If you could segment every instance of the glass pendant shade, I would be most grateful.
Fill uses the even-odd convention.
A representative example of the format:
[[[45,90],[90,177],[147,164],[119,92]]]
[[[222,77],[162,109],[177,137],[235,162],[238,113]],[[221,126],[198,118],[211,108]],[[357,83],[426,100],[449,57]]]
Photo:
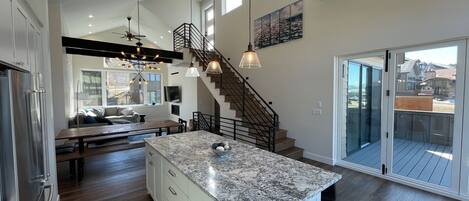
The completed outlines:
[[[191,63],[191,65],[187,70],[185,76],[186,77],[199,77],[200,75],[197,68],[193,66],[193,63]]]
[[[240,68],[253,69],[261,68],[262,66],[256,52],[250,48],[248,48],[248,50],[243,53],[241,61],[239,66]]]
[[[220,64],[217,60],[213,60],[211,61],[210,61],[205,72],[208,74],[222,74],[223,72],[221,68]]]

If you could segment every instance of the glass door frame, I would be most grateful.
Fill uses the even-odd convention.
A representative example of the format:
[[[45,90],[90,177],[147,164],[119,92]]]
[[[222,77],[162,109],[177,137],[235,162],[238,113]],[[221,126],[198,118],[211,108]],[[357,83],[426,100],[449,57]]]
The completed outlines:
[[[436,43],[428,45],[416,46],[409,48],[396,49],[390,50],[390,57],[388,65],[389,69],[387,84],[387,88],[384,90],[389,90],[389,96],[385,97],[387,104],[382,106],[387,107],[388,119],[386,122],[388,123],[386,132],[390,135],[386,140],[386,158],[387,176],[391,178],[402,182],[412,186],[422,188],[443,194],[448,194],[459,195],[460,185],[460,179],[459,179],[461,167],[460,161],[461,161],[462,132],[464,97],[464,85],[466,77],[466,40],[459,40],[450,42]],[[456,79],[456,94],[453,137],[453,146],[452,174],[450,187],[442,186],[425,182],[415,179],[410,178],[393,173],[393,160],[394,126],[394,114],[396,77],[397,55],[405,52],[422,50],[440,48],[451,46],[458,46],[458,65],[456,69],[457,74]]]
[[[469,200],[469,123],[463,124],[463,135],[461,141],[462,141],[461,154],[461,171],[460,179],[461,177],[460,188],[460,195],[464,197]],[[466,87],[465,92],[465,97],[469,97],[469,44],[469,40],[466,40],[466,77],[465,83]],[[469,119],[469,109],[465,107],[464,111],[464,115],[463,120],[468,121]],[[464,103],[467,106],[469,106],[469,98],[465,98]]]
[[[346,113],[347,107],[346,103],[347,99],[347,80],[348,72],[347,72],[349,60],[372,57],[381,57],[386,58],[386,51],[374,51],[372,52],[336,57],[337,74],[336,79],[337,86],[336,111],[337,116],[336,121],[337,128],[335,138],[336,136],[336,149],[335,160],[337,165],[349,168],[355,170],[365,172],[372,175],[378,176],[382,176],[382,170],[373,168],[363,165],[350,162],[342,159],[341,153],[345,151],[341,146],[343,143],[342,136],[346,130]],[[388,76],[384,69],[386,64],[386,59],[384,59],[383,68],[381,75],[382,79],[381,102],[381,127],[380,136],[381,140],[380,149],[380,164],[385,164],[386,160],[386,143],[385,139],[386,135],[387,118],[386,114],[387,110],[385,106],[385,100],[384,91]]]

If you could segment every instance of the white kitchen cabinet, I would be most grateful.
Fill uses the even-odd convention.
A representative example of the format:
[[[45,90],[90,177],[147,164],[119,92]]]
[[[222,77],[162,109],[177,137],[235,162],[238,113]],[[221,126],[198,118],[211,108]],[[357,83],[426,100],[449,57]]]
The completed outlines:
[[[153,148],[147,144],[146,147],[146,154],[147,172],[146,176],[147,184],[147,189],[149,193],[155,201],[210,201],[214,199],[193,182],[162,156]]]
[[[12,1],[10,0],[0,0],[0,37],[0,60],[7,63],[12,64],[14,63],[14,45],[13,30]]]
[[[146,185],[148,193],[149,193],[154,200],[155,200],[155,166],[153,160],[154,151],[150,149],[147,146],[146,151]]]
[[[16,1],[13,1],[13,10],[12,8],[13,15],[13,19],[14,41],[14,54],[15,60],[13,64],[19,67],[29,71],[30,69],[28,61],[28,20],[27,16],[25,12]]]

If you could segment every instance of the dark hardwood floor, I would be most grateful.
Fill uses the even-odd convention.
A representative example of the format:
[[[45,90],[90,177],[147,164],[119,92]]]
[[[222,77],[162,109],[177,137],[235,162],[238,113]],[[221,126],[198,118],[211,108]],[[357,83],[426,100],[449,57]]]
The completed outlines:
[[[79,184],[69,177],[69,172],[68,163],[62,163],[58,164],[58,172],[59,192],[61,201],[92,201],[113,200],[151,201],[151,198],[147,195],[145,185],[145,169],[144,150],[142,148],[132,150],[117,152],[98,156],[86,159],[85,168],[85,177]],[[381,201],[451,201],[451,199],[381,179],[354,171],[339,167],[334,167],[311,160],[305,159],[302,161],[316,166],[339,173],[343,175],[343,179],[336,184],[336,200],[341,201],[368,201],[372,200]]]

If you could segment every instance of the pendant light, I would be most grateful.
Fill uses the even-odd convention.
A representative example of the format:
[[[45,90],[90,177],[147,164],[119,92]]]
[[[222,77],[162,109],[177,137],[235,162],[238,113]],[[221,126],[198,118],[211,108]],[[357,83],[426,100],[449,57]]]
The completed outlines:
[[[218,60],[218,56],[215,56],[215,58],[213,58],[213,60],[208,63],[207,68],[205,72],[208,74],[222,74],[223,72],[219,61]],[[213,4],[212,5],[214,18],[213,19],[213,24],[215,30],[215,23],[216,19],[215,12],[215,0],[213,0]],[[213,40],[215,44],[215,35],[216,36],[215,32],[214,31]],[[211,45],[215,46],[216,45],[214,44]]]
[[[193,62],[191,58],[191,62],[189,67],[186,72],[185,77],[199,77],[200,75],[197,68],[195,67]],[[192,14],[193,16],[192,9],[192,1],[194,0],[189,0],[190,2],[190,16],[191,14],[190,19],[191,23],[190,26],[192,26]]]
[[[247,51],[244,52],[239,66],[241,68],[252,69],[261,68],[262,66],[259,59],[257,54],[253,49],[251,41],[251,0],[249,0],[249,42]]]

